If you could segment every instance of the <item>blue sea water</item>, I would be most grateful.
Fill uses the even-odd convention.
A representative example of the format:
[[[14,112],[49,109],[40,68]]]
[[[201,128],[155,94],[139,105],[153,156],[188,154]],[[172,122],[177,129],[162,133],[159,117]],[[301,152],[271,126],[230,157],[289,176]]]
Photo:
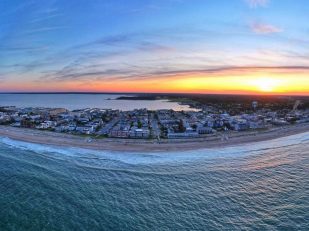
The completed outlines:
[[[119,97],[125,95],[107,94],[76,94],[78,93],[72,94],[19,94],[9,93],[5,94],[1,93],[0,96],[0,106],[33,107],[48,107],[53,108],[60,107],[72,110],[88,108],[93,108],[110,109],[121,110],[125,111],[144,108],[151,110],[168,109],[172,109],[176,111],[191,111],[196,109],[191,108],[187,105],[181,105],[176,102],[171,102],[167,100],[115,100]]]
[[[259,143],[233,147],[169,153],[135,153],[103,152],[72,148],[60,148],[16,141],[4,137],[0,138],[0,230],[309,230],[309,132],[301,134]]]

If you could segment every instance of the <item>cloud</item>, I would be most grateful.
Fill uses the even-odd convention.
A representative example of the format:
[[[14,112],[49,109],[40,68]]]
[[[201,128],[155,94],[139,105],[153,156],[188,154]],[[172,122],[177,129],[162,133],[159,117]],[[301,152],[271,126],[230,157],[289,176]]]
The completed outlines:
[[[309,73],[309,66],[227,66],[207,67],[196,69],[176,69],[172,68],[168,69],[158,68],[142,69],[122,66],[121,68],[115,69],[108,69],[96,71],[86,69],[82,69],[78,71],[66,70],[45,77],[44,81],[72,81],[72,80],[79,81],[97,81],[108,80],[113,81],[138,80],[154,80],[165,79],[163,80],[185,77],[195,77],[199,76],[204,78],[211,77],[225,77],[253,75],[251,73],[269,73],[282,74],[295,73],[293,74],[302,73]]]
[[[11,52],[28,51],[40,51],[48,49],[48,46],[43,46],[39,47],[33,46],[25,47],[27,46],[15,46],[9,47],[11,46],[4,47],[6,46],[0,46],[0,51],[3,52]]]
[[[176,50],[175,48],[159,44],[158,44],[151,42],[142,42],[137,46],[138,50],[148,52],[146,51],[153,52],[172,52]]]
[[[164,71],[160,71],[149,73],[149,76],[176,76],[174,77],[183,76],[188,76],[205,75],[205,77],[210,76],[230,76],[237,75],[235,76],[241,75],[252,74],[252,72],[258,73],[259,72],[263,73],[266,71],[269,73],[309,73],[309,66],[219,66],[215,67],[203,69],[181,70]]]
[[[107,36],[98,40],[95,41],[94,44],[109,45],[117,45],[125,43],[130,41],[131,40],[131,36],[130,35],[118,34],[120,35],[111,36]]]
[[[250,7],[252,8],[263,7],[267,6],[267,5],[269,2],[269,0],[245,0]]]
[[[82,79],[86,77],[88,79],[93,76],[94,77],[97,79],[103,76],[106,77],[111,77],[115,75],[123,75],[127,73],[128,72],[120,70],[114,69],[105,69],[107,70],[99,71],[89,72],[73,73],[69,73],[55,77],[56,80],[78,79]]]
[[[268,34],[279,33],[283,31],[281,28],[275,26],[270,24],[258,23],[254,23],[250,25],[252,31],[257,34]]]
[[[5,17],[9,15],[13,15],[21,12],[26,9],[30,7],[34,7],[35,6],[35,2],[33,1],[25,1],[19,4],[14,4],[14,7],[10,9],[2,10],[1,9],[0,16],[1,17]]]

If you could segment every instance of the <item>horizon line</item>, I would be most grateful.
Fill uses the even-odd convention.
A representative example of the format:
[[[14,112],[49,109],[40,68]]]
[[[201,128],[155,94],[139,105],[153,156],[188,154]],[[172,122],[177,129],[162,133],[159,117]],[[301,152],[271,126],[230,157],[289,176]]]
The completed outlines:
[[[309,97],[309,93],[307,94],[286,94],[268,93],[270,94],[262,93],[197,93],[191,92],[193,93],[187,92],[99,92],[93,91],[95,92],[87,91],[41,91],[43,92],[37,91],[14,91],[4,92],[0,91],[0,94],[134,94],[139,95],[143,94],[172,95],[180,95],[178,94],[185,95],[225,95],[246,96],[292,96]]]

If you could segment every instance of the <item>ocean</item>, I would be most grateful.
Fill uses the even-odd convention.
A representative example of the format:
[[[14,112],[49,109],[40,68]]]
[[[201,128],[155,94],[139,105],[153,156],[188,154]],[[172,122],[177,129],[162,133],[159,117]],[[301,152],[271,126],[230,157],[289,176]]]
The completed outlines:
[[[93,108],[112,109],[125,111],[144,108],[151,110],[168,109],[172,109],[176,111],[187,111],[196,110],[191,108],[187,105],[181,105],[176,102],[170,102],[167,100],[114,100],[117,98],[125,95],[105,94],[0,94],[0,106],[32,107],[47,107],[54,108],[58,107],[65,108],[71,110],[81,109],[88,108]]]
[[[283,138],[239,146],[191,151],[181,151],[170,153],[134,153],[95,151],[73,148],[61,148],[15,141],[4,137],[0,137],[0,230],[175,230],[309,230],[309,132]]]

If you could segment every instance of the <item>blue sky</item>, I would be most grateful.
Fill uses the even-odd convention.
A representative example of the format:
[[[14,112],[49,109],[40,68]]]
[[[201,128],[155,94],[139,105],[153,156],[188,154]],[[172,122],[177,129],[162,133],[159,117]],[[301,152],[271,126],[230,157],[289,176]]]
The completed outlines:
[[[116,0],[27,0],[0,0],[0,90],[14,90],[14,85],[22,81],[32,89],[44,90],[44,84],[67,83],[89,84],[99,81],[118,81],[150,79],[159,79],[186,73],[202,72],[211,73],[234,68],[238,70],[255,67],[265,67],[285,71],[290,68],[296,69],[301,72],[308,72],[309,42],[309,2],[305,0],[152,0]]]

